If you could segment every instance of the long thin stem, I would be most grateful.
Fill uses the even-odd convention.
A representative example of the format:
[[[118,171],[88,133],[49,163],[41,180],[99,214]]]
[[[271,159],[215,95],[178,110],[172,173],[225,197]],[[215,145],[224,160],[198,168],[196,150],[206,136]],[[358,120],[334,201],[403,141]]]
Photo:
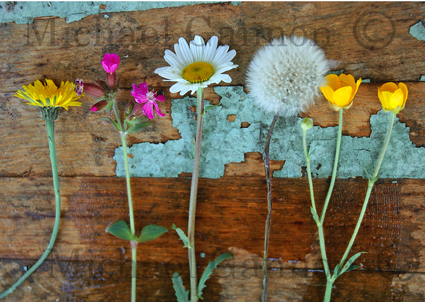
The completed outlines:
[[[7,290],[0,294],[0,299],[4,298],[11,293],[21,284],[43,263],[50,253],[53,247],[58,233],[60,221],[61,209],[60,197],[59,182],[56,155],[54,135],[54,120],[46,120],[46,126],[49,148],[52,170],[53,182],[54,188],[56,209],[55,220],[53,230],[50,241],[45,251],[40,258],[20,279]]]
[[[326,276],[329,281],[330,275],[330,271],[328,263],[326,251],[324,237],[323,224],[319,221],[316,209],[314,198],[314,191],[311,174],[310,157],[307,150],[306,137],[306,131],[307,130],[303,129],[303,145],[304,153],[306,158],[307,166],[307,172],[309,184],[310,194],[312,205],[312,207],[315,217],[314,219],[316,223],[318,228],[320,248],[321,252],[322,260]]]
[[[189,213],[188,232],[188,236],[190,245],[188,249],[188,253],[190,273],[191,302],[198,302],[197,289],[197,271],[195,253],[195,223],[196,209],[198,185],[199,172],[201,149],[203,122],[203,115],[204,101],[203,88],[199,87],[197,91],[197,121],[196,140],[192,178],[190,197]]]
[[[364,216],[374,184],[377,179],[378,172],[383,160],[386,150],[388,146],[393,126],[395,118],[395,114],[396,113],[392,112],[391,120],[386,139],[382,150],[375,169],[372,179],[369,179],[367,192],[365,198],[360,215],[354,230],[353,234],[342,258],[340,263],[342,267],[351,249],[358,232]]]
[[[270,143],[275,124],[279,116],[280,111],[275,114],[266,138],[265,146],[263,155],[267,187],[267,196],[268,212],[266,220],[265,231],[264,249],[263,262],[263,275],[262,298],[262,302],[267,302],[268,276],[267,272],[268,250],[269,241],[271,225],[272,211],[272,196],[271,187],[272,171],[271,171],[269,154],[270,148]]]
[[[320,220],[321,224],[323,224],[325,217],[327,209],[332,193],[335,182],[336,177],[339,158],[339,154],[340,150],[342,136],[343,116],[343,110],[342,107],[339,111],[339,117],[338,134],[336,148],[334,163],[331,181],[326,198],[324,204]]]
[[[126,142],[126,132],[121,133],[124,161],[126,176],[126,180],[128,200],[129,211],[130,225],[130,230],[132,235],[135,236],[135,229],[134,216],[132,196],[131,190],[130,175],[129,171],[128,158]],[[131,301],[134,302],[136,301],[136,285],[137,277],[136,273],[137,261],[137,242],[131,242],[132,257],[131,292]]]
[[[332,289],[333,285],[333,281],[328,279],[327,282],[325,294],[324,298],[324,302],[330,302],[331,298]]]

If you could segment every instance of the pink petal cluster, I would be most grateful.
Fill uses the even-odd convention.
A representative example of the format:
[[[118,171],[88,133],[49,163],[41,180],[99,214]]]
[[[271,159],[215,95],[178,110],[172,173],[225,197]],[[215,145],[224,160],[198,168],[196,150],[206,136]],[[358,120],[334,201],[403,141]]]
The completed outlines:
[[[115,53],[111,54],[105,53],[105,55],[101,63],[104,69],[107,73],[112,74],[115,72],[119,65],[120,61],[120,57],[116,54]]]
[[[153,119],[154,116],[153,111],[154,106],[157,114],[162,117],[165,116],[159,109],[156,101],[165,101],[165,97],[162,95],[157,95],[155,91],[149,91],[147,83],[143,83],[138,86],[132,83],[133,89],[131,93],[135,100],[139,104],[143,104],[142,111],[149,119]],[[135,107],[134,111],[138,111],[136,107]]]

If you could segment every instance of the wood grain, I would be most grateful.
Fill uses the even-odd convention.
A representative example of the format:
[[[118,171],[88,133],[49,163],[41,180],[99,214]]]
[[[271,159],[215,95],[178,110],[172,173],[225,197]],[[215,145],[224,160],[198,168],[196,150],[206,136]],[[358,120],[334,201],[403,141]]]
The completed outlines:
[[[207,38],[217,34],[220,44],[227,44],[238,52],[234,60],[239,67],[228,72],[232,79],[231,85],[244,86],[246,69],[257,49],[281,34],[303,34],[317,41],[334,64],[333,68],[372,81],[361,85],[352,108],[345,112],[343,134],[360,137],[370,135],[370,116],[381,109],[376,93],[379,86],[388,81],[405,82],[410,90],[406,107],[397,117],[410,128],[410,137],[415,146],[425,146],[425,83],[417,81],[425,71],[425,44],[409,35],[409,27],[424,20],[423,3],[357,3],[353,2],[289,3],[245,2],[235,6],[230,3],[217,3],[122,13],[108,13],[108,20],[101,14],[70,23],[60,18],[38,18],[32,25],[0,24],[0,132],[0,288],[4,289],[15,281],[43,252],[49,240],[54,219],[54,198],[45,128],[38,109],[27,105],[12,95],[20,88],[39,79],[51,78],[56,82],[81,78],[88,82],[105,77],[100,62],[105,52],[114,52],[121,55],[119,100],[124,103],[130,99],[131,84],[145,82],[165,95],[166,101],[158,105],[167,115],[145,131],[130,137],[129,144],[144,142],[158,143],[181,138],[178,130],[172,126],[171,101],[182,97],[168,92],[171,82],[164,82],[153,70],[166,65],[162,55],[182,36],[189,40],[195,33]],[[86,96],[81,107],[62,112],[56,124],[55,134],[61,185],[62,217],[57,243],[47,261],[5,301],[129,301],[130,259],[128,243],[105,233],[105,229],[113,220],[128,219],[125,179],[115,178],[114,150],[120,145],[118,134],[88,110],[95,101]],[[209,281],[205,293],[205,301],[258,302],[261,292],[261,261],[266,211],[266,189],[261,153],[246,153],[244,163],[229,163],[222,179],[200,179],[196,238],[199,275],[211,259],[225,251],[233,253],[234,258],[222,263]],[[342,276],[335,284],[332,301],[424,301],[425,283],[425,184],[423,179],[385,179],[377,182],[359,234],[351,252],[369,251],[358,260],[362,269]],[[311,217],[307,179],[273,179],[274,208],[270,247],[270,301],[321,301],[324,293],[324,278],[315,225]],[[137,230],[150,223],[171,227],[172,222],[186,231],[191,174],[183,173],[177,178],[132,178]],[[139,246],[138,301],[176,301],[170,277],[177,270],[188,286],[187,254],[175,232],[171,230],[160,238]],[[337,264],[349,239],[348,234],[354,227],[366,189],[366,179],[337,180],[325,223],[325,234],[329,261],[332,268]],[[316,126],[327,127],[337,125],[337,116],[323,98],[317,98],[316,105],[303,115],[312,117]],[[319,210],[329,184],[329,179],[315,179],[314,184]],[[207,99],[218,105],[220,98],[211,87],[204,92]],[[271,165],[278,170],[285,162],[277,161]]]

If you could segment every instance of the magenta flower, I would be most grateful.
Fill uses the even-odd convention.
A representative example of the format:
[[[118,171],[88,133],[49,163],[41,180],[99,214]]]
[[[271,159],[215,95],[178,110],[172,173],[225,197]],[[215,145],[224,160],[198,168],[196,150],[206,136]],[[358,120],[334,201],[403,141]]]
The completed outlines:
[[[155,110],[159,116],[163,117],[166,114],[161,113],[156,102],[157,101],[166,101],[163,95],[157,95],[155,91],[149,91],[147,83],[143,83],[138,86],[135,84],[131,84],[133,85],[133,89],[131,93],[135,100],[139,104],[143,104],[142,111],[149,119],[153,119],[154,116],[153,111],[153,107],[155,107]],[[134,111],[140,111],[135,106]],[[136,105],[137,107],[141,106]]]
[[[105,53],[105,55],[101,63],[104,69],[107,73],[112,74],[115,72],[119,65],[120,59],[120,57],[116,54],[115,53],[111,54]]]

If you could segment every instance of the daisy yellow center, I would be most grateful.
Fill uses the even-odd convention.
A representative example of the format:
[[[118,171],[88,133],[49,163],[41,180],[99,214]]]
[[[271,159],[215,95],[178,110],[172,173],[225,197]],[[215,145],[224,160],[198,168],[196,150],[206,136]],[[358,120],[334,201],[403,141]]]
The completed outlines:
[[[183,70],[183,71],[182,75],[184,79],[192,83],[201,83],[206,81],[211,78],[211,77],[214,73],[215,72],[213,67],[212,64],[205,62],[196,62],[186,66]]]

